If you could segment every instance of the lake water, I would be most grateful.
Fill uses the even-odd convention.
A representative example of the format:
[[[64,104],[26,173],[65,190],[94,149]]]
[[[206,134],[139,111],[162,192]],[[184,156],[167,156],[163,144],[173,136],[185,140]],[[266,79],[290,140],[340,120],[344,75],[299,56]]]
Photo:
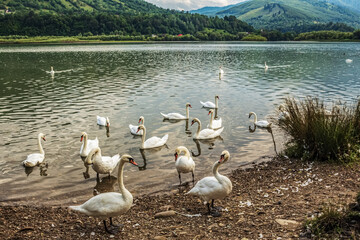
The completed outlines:
[[[276,107],[288,96],[303,97],[308,95],[318,97],[329,104],[337,100],[352,102],[359,96],[360,56],[360,43],[213,43],[172,43],[75,45],[0,45],[0,200],[1,204],[26,203],[65,204],[83,201],[93,196],[94,186],[98,192],[114,189],[115,178],[105,179],[97,185],[95,172],[90,167],[90,178],[84,179],[85,168],[79,154],[81,132],[86,131],[91,139],[98,136],[103,156],[128,153],[132,155],[139,166],[125,166],[125,186],[135,195],[167,191],[177,189],[178,178],[174,165],[174,150],[177,146],[184,145],[194,152],[196,165],[195,179],[211,174],[212,163],[217,160],[224,149],[228,149],[233,157],[219,170],[225,174],[240,166],[258,159],[265,155],[275,155],[273,137],[279,151],[283,137],[278,128],[273,128],[273,136],[266,130],[258,129],[254,132],[248,131],[252,125],[247,116],[250,111],[256,112],[261,119],[274,117]],[[208,112],[201,108],[199,101],[213,101],[216,94],[220,95],[218,115],[222,117],[225,128],[220,139],[210,142],[194,142],[189,131],[196,132],[196,126],[186,128],[186,122],[164,122],[160,113],[177,112],[185,114],[185,103],[191,103],[190,118],[198,117],[206,127],[209,120]],[[156,151],[139,151],[141,139],[130,134],[128,124],[136,124],[140,115],[145,117],[147,137],[169,135],[168,146]],[[38,151],[36,135],[40,132],[46,133],[47,141],[42,143],[46,154],[45,165],[26,170],[21,164],[28,154]],[[96,125],[96,115],[109,116],[111,124],[108,138],[105,129]],[[219,65],[223,67],[225,74],[220,81],[218,74]],[[49,74],[50,66],[54,66],[55,74],[53,79]],[[185,174],[182,181],[191,181],[191,174]],[[345,59],[354,59],[351,64],[346,64]],[[265,60],[270,69],[264,71]]]

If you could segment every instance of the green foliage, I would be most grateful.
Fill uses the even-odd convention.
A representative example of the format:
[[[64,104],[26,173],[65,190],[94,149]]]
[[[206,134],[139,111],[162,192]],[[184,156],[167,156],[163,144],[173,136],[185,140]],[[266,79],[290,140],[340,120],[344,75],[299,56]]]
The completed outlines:
[[[332,107],[331,111],[327,110],[323,102],[309,97],[302,101],[297,101],[293,99],[286,99],[285,104],[285,110],[290,114],[284,121],[280,121],[279,125],[291,138],[287,144],[287,148],[284,152],[291,157],[302,158],[306,160],[323,161],[334,161],[344,163],[358,161],[359,157],[360,123],[360,100],[355,109],[349,108],[345,105],[341,106],[335,105]]]
[[[242,38],[242,41],[266,41],[268,40],[264,37],[259,35],[252,34],[250,34]]]
[[[315,41],[324,40],[348,40],[355,39],[354,34],[355,33],[349,32],[329,31],[318,31],[314,32],[301,33],[294,39],[297,40],[317,40]]]

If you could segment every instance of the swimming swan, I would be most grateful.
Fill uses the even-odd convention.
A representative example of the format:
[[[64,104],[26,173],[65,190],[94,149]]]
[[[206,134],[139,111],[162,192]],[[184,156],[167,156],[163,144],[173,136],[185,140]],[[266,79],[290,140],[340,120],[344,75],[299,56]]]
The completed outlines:
[[[254,124],[259,127],[266,128],[271,127],[272,123],[269,123],[269,122],[265,120],[257,121],[257,116],[254,112],[250,112],[249,115],[249,119],[253,114],[254,116]]]
[[[125,154],[121,158],[119,162],[118,173],[118,182],[120,193],[116,192],[112,192],[102,193],[91,198],[87,201],[81,205],[77,206],[69,206],[70,209],[83,213],[89,216],[97,217],[103,220],[103,222],[106,232],[111,233],[116,233],[108,229],[106,225],[106,218],[110,218],[110,225],[114,226],[112,222],[112,218],[122,214],[128,211],[131,207],[133,203],[133,197],[131,193],[125,188],[123,181],[123,174],[124,164],[128,162],[136,166],[138,165],[130,155]]]
[[[160,113],[164,118],[164,119],[175,120],[184,120],[189,119],[189,108],[193,108],[192,107],[190,103],[187,103],[186,106],[186,116],[184,116],[179,113],[170,113],[166,114]]]
[[[45,136],[43,133],[39,133],[38,136],[38,144],[40,152],[41,153],[34,153],[27,156],[26,160],[23,161],[23,165],[26,167],[33,167],[41,163],[42,163],[45,158],[45,153],[42,146],[41,141],[42,138],[45,142],[46,141]]]
[[[187,148],[183,146],[178,146],[180,147],[176,148],[174,156],[175,156],[175,166],[178,173],[178,174],[181,186],[181,173],[187,173],[191,172],[192,174],[193,184],[194,182],[194,177],[195,163],[190,155],[190,153],[188,149]],[[185,154],[186,155],[178,157],[183,151]]]
[[[191,126],[196,122],[198,123],[198,128],[196,133],[194,137],[192,138],[197,139],[209,139],[214,138],[220,135],[222,132],[224,128],[223,127],[217,130],[209,129],[205,129],[201,130],[201,123],[199,119],[198,118],[194,118],[192,121]]]
[[[97,137],[93,140],[88,140],[88,136],[86,132],[82,132],[81,135],[82,133],[80,141],[81,143],[84,139],[84,141],[80,149],[80,156],[82,157],[86,157],[93,148],[99,147],[99,142],[97,138]]]
[[[231,193],[232,189],[232,184],[229,178],[218,173],[218,168],[224,163],[228,161],[230,157],[230,153],[226,150],[221,153],[220,160],[215,162],[212,168],[213,176],[206,177],[197,182],[197,184],[186,194],[190,195],[194,195],[199,197],[207,203],[208,213],[214,216],[220,216],[221,214],[217,212],[214,212],[214,204],[214,200],[219,199],[223,199]],[[211,212],[210,205],[211,200],[211,206],[213,209]]]
[[[138,132],[137,133],[138,128],[139,127],[131,124],[129,124],[129,126],[131,134],[136,135],[143,135],[143,130],[141,130]],[[142,116],[140,116],[138,123],[144,125],[144,117]]]
[[[137,131],[143,130],[142,140],[141,149],[146,149],[159,147],[165,145],[168,139],[168,134],[167,134],[162,138],[157,137],[155,136],[150,138],[145,141],[146,135],[146,129],[144,125],[140,125]]]
[[[215,110],[211,109],[208,114],[209,115],[211,114],[210,122],[207,127],[211,129],[218,129],[222,127],[222,120],[221,118],[217,119],[214,119],[214,111]]]
[[[200,103],[204,106],[202,107],[209,108],[218,108],[218,101],[219,97],[217,94],[215,97],[215,104],[210,101],[205,102],[205,103],[200,101]]]
[[[97,116],[97,124],[101,126],[105,126],[109,127],[110,126],[110,122],[108,117],[104,118],[106,117],[103,117]]]

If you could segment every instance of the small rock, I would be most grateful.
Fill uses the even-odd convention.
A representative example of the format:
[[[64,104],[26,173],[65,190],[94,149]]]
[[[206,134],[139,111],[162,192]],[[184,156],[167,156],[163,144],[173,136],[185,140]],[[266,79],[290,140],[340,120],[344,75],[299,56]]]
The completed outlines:
[[[275,219],[276,222],[282,226],[287,229],[293,230],[297,228],[300,224],[299,222],[293,220],[279,219]]]
[[[213,224],[208,227],[208,229],[212,229],[213,228],[218,227],[218,224],[216,223]]]
[[[91,232],[91,235],[94,236],[95,234],[95,232]]]
[[[167,211],[156,213],[154,217],[157,218],[161,218],[175,216],[176,214],[176,212],[172,210],[168,211]]]
[[[162,211],[167,211],[171,209],[173,209],[175,208],[171,205],[163,205],[165,206],[161,206],[160,209]]]
[[[111,238],[112,238],[116,237],[113,235],[108,236]]]
[[[162,236],[156,236],[155,235],[154,240],[166,240],[166,237]]]
[[[221,227],[225,227],[225,224],[221,223],[219,223],[220,228]]]

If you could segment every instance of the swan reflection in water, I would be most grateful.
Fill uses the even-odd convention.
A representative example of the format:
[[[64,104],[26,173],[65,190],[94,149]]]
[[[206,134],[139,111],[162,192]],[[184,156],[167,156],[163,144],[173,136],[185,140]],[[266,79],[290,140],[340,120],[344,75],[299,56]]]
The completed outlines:
[[[189,120],[186,120],[185,123],[185,133],[189,136],[187,137],[192,137],[192,132],[189,128]]]
[[[218,136],[218,137],[210,139],[193,139],[194,143],[195,142],[197,150],[197,154],[192,150],[189,151],[191,152],[193,157],[197,157],[201,155],[201,148],[200,143],[205,144],[203,145],[208,145],[210,150],[214,149],[215,143],[218,140],[223,142],[223,138],[220,136]]]
[[[40,176],[48,176],[47,172],[48,168],[48,163],[44,162],[42,162],[42,163],[38,165],[40,172]],[[37,166],[33,167],[25,167],[24,170],[26,175],[29,176]]]
[[[109,176],[111,177],[105,176],[107,177],[103,177],[100,179],[97,178],[95,187],[94,187],[93,191],[93,195],[95,196],[102,193],[111,192],[115,192],[115,185],[117,182],[117,178],[113,176]]]
[[[110,137],[110,127],[109,126],[105,126],[106,130],[106,136],[109,137]]]
[[[138,164],[139,171],[143,171],[146,170],[147,163],[146,154],[144,153],[150,153],[150,154],[158,152],[162,149],[165,148],[169,149],[169,148],[166,144],[164,145],[156,148],[146,149],[141,149],[140,147],[140,153],[143,159],[143,165]]]
[[[269,128],[260,128],[261,130],[265,130],[271,134],[272,139],[274,147],[275,154],[278,155],[276,144],[274,137],[273,132],[271,127],[267,127]],[[254,133],[256,131],[257,127],[254,123],[252,128],[250,125],[249,127],[249,131],[250,133]]]

